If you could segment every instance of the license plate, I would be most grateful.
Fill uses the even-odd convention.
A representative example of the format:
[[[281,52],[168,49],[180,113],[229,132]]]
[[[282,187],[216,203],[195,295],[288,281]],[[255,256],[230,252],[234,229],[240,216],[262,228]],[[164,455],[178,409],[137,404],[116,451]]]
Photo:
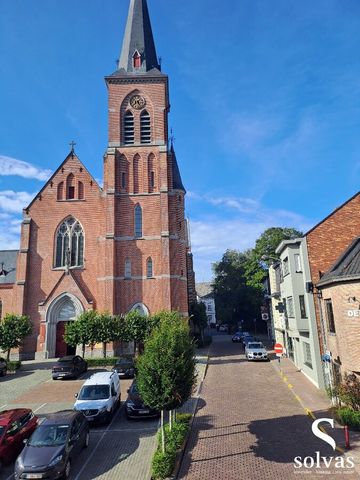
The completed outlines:
[[[139,413],[142,414],[149,414],[150,413],[149,410],[139,410]]]
[[[27,474],[26,477],[28,479],[40,479],[42,478],[42,474],[40,473],[29,473],[31,474]]]

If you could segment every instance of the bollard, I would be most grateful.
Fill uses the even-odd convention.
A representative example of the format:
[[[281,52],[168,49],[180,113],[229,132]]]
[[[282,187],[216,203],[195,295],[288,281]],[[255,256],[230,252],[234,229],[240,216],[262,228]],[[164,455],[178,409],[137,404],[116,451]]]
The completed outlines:
[[[350,449],[350,442],[349,429],[347,425],[344,426],[345,439],[345,443],[346,449]]]

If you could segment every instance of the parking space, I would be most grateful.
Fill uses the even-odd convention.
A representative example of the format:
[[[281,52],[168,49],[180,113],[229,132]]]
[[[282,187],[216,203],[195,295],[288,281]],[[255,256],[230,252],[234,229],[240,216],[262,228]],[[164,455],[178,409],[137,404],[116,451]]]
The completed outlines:
[[[127,397],[127,391],[133,380],[121,379],[121,393],[122,405],[116,412],[110,424],[91,427],[90,442],[89,447],[81,453],[72,466],[70,478],[76,480],[125,478],[129,480],[145,480],[150,478],[150,470],[151,458],[156,446],[156,433],[158,426],[158,420],[127,420],[125,415],[124,402]],[[21,372],[5,377],[6,381],[1,380],[0,387],[1,410],[21,407],[30,408],[39,416],[65,409],[72,409],[75,399],[75,395],[89,376],[99,370],[90,370],[78,380],[63,380],[53,381],[51,377],[51,368],[45,369]],[[10,480],[13,476],[14,463],[4,467],[0,472],[0,480]]]

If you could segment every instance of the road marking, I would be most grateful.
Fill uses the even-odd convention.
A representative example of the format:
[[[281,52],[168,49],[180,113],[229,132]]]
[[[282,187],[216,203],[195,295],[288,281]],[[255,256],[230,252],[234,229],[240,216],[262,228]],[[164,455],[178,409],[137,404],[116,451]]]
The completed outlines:
[[[48,404],[46,403],[42,404],[41,406],[34,410],[32,411],[35,413],[40,410],[40,409],[46,405]]]
[[[77,475],[74,480],[78,480],[83,472],[85,468],[93,457],[98,448],[106,433],[108,433],[111,426],[114,421],[119,415],[125,405],[125,403],[124,403],[119,407],[117,412],[113,417],[107,428],[104,430],[100,438],[96,444],[93,450],[91,456],[90,454],[85,462]]]
[[[2,409],[8,405],[6,404],[2,406],[1,405],[0,409]]]

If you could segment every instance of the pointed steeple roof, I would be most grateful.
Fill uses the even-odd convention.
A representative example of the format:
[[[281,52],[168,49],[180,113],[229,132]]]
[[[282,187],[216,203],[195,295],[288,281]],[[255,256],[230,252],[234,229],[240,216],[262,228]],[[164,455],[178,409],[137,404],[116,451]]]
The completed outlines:
[[[173,189],[176,190],[181,190],[186,193],[186,191],[183,185],[180,172],[178,165],[176,156],[173,145],[171,145],[171,149],[172,169],[172,173]]]
[[[147,3],[147,0],[130,0],[130,6],[120,58],[119,63],[119,69],[122,73],[139,74],[144,74],[154,69],[161,70],[156,52]]]

